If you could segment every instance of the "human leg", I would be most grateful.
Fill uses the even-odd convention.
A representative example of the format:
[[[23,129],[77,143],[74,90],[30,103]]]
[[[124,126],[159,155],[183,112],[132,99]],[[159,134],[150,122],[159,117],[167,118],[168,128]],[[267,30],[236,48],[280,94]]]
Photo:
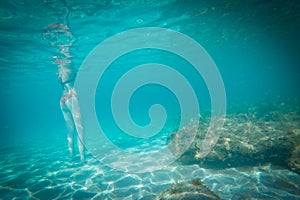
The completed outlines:
[[[73,158],[74,155],[74,140],[75,124],[74,124],[72,115],[71,111],[70,111],[65,103],[61,103],[61,108],[66,124],[68,131],[68,137],[67,135],[68,143],[68,148],[70,153]]]
[[[72,110],[72,114],[74,122],[77,132],[77,143],[80,155],[81,160],[83,160],[85,159],[84,144],[84,129],[82,123],[80,111],[78,102],[76,97],[74,95],[73,99]]]

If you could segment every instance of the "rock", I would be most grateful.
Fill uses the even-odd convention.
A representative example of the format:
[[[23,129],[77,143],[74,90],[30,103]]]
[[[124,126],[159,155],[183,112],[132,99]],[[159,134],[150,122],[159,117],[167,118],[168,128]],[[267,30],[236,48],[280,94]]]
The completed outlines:
[[[299,174],[300,174],[300,143],[294,150],[292,153],[292,155],[288,161],[288,165],[291,169],[292,170]]]
[[[208,128],[210,117],[203,117],[199,123],[198,130],[196,125],[185,126],[183,130],[175,132],[169,136],[169,148],[176,157],[179,151],[180,153],[185,142],[189,132],[197,132],[196,136],[188,150],[184,154],[180,156],[179,161],[185,164],[198,164],[202,166],[222,168],[227,167],[249,166],[260,165],[268,163],[285,167],[300,174],[300,117],[299,106],[295,109],[266,109],[255,107],[250,112],[238,113],[233,113],[226,116],[226,120],[223,129],[222,133],[215,146],[206,157],[201,158],[201,151],[200,147],[205,136]]]
[[[220,198],[206,187],[201,181],[200,179],[195,179],[185,183],[180,183],[172,185],[171,186],[160,193],[155,197],[155,200],[219,200]]]

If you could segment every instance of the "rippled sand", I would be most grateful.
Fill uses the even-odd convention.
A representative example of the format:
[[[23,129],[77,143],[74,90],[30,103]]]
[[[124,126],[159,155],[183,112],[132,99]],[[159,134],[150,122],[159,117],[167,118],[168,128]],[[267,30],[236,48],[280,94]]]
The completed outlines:
[[[32,140],[30,145],[1,146],[0,175],[0,199],[7,199],[115,199],[152,199],[160,192],[172,184],[197,178],[201,178],[204,184],[223,199],[259,198],[276,199],[300,199],[300,176],[290,171],[269,165],[245,168],[230,168],[219,170],[202,168],[197,165],[182,165],[175,163],[161,170],[150,173],[136,174],[130,174],[112,169],[103,165],[98,161],[89,156],[84,163],[80,162],[78,157],[70,159],[67,151],[67,147],[63,137],[50,141],[46,141],[56,145],[50,145]]]

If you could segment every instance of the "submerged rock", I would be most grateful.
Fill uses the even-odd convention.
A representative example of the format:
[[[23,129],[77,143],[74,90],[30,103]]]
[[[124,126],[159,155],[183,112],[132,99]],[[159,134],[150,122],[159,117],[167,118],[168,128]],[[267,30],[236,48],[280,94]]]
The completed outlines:
[[[198,164],[202,166],[215,167],[221,168],[228,167],[262,165],[268,163],[285,167],[300,174],[300,116],[299,107],[290,110],[281,108],[273,109],[268,108],[251,107],[249,112],[232,113],[226,116],[226,120],[221,135],[216,144],[206,157],[201,158],[201,148],[202,142],[206,134],[208,128],[210,117],[202,118],[198,126],[194,124],[184,127],[184,130],[180,130],[170,135],[169,140],[169,148],[174,155],[178,156],[178,152],[180,152],[184,142],[189,132],[197,132],[196,136],[188,150],[184,154],[180,156],[179,161],[185,164]]]
[[[195,179],[185,183],[180,183],[172,185],[168,188],[163,191],[156,196],[155,200],[219,200],[220,198],[206,187],[201,181],[200,179]]]
[[[300,174],[300,143],[294,150],[292,153],[292,155],[288,161],[288,165],[291,169],[292,170],[299,174]]]

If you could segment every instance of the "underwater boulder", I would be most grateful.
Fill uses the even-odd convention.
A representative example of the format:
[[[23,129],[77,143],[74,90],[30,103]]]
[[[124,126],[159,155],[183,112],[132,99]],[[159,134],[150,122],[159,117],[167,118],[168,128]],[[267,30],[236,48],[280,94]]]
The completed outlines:
[[[188,182],[174,184],[164,190],[155,197],[155,200],[218,200],[221,198],[215,194],[204,185],[200,179],[194,179]]]
[[[300,174],[300,143],[294,150],[292,153],[292,155],[288,161],[288,165],[291,169],[292,170],[299,174]]]
[[[210,116],[202,117],[200,123],[196,125],[185,126],[184,130],[180,130],[171,134],[168,139],[169,144],[169,148],[173,154],[179,158],[178,161],[184,164],[197,164],[206,167],[220,168],[229,167],[250,166],[261,165],[269,163],[287,168],[300,174],[300,112],[295,109],[288,110],[282,109],[253,109],[248,112],[243,112],[227,114],[224,126],[222,132],[216,144],[206,157],[201,158],[201,146],[202,142],[205,137],[209,124]],[[179,152],[181,152],[187,137],[189,132],[197,132],[195,138],[187,151],[186,151],[179,157]],[[261,110],[264,112],[257,112]]]

